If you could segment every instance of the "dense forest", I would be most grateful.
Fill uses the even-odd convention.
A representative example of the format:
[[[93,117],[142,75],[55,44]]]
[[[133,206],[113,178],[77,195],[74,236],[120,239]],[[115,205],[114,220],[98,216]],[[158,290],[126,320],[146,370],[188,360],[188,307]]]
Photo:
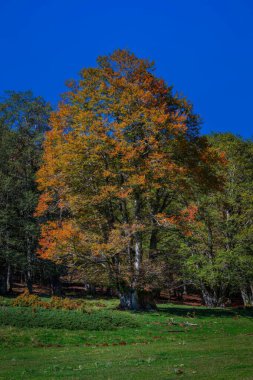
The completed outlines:
[[[52,294],[61,294],[61,282],[70,275],[87,288],[103,287],[119,296],[121,307],[125,309],[151,309],[155,307],[155,301],[162,290],[200,293],[206,306],[228,306],[232,297],[241,297],[245,306],[253,306],[253,143],[231,133],[217,133],[203,136],[200,132],[201,120],[194,112],[192,104],[155,75],[153,64],[124,50],[118,50],[108,57],[99,57],[97,67],[82,70],[78,81],[68,81],[68,89],[55,109],[46,101],[30,92],[8,92],[1,98],[0,109],[0,294],[12,293],[13,283],[25,283],[29,292],[33,293],[33,284],[45,284],[50,286]]]

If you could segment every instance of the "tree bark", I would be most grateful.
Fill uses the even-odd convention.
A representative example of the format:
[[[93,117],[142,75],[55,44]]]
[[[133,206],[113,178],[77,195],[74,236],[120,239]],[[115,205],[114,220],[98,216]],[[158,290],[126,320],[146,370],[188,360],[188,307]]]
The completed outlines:
[[[134,277],[133,284],[135,288],[138,282],[140,273],[142,258],[142,244],[141,237],[139,232],[136,232],[135,235],[134,252],[135,252],[134,261]]]
[[[253,286],[251,285],[247,287],[241,289],[241,294],[243,301],[245,307],[248,307],[253,306]]]
[[[137,289],[138,285],[141,267],[142,259],[142,236],[141,232],[137,230],[134,234],[133,241],[133,245],[134,257],[133,261],[134,269],[133,278],[132,280],[131,287],[133,290]],[[137,192],[135,200],[135,218],[137,225],[137,227],[140,222],[141,216],[140,217],[141,203],[140,196]]]

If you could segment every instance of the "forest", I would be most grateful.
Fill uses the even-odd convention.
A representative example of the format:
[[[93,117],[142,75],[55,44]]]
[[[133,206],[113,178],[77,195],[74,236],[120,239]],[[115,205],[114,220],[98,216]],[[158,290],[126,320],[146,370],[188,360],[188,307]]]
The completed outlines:
[[[66,91],[55,108],[42,98],[29,91],[20,92],[8,91],[1,97],[0,106],[0,295],[12,295],[16,284],[22,284],[31,295],[35,285],[48,286],[51,295],[64,296],[63,284],[70,282],[81,284],[86,292],[95,292],[99,289],[118,297],[119,308],[127,310],[154,310],[162,292],[181,294],[199,294],[204,305],[214,307],[230,306],[235,299],[245,306],[253,306],[253,142],[231,133],[214,133],[206,135],[201,133],[202,119],[194,110],[193,105],[155,73],[154,64],[125,50],[117,50],[110,55],[99,57],[96,67],[82,69],[78,80],[68,80]]]

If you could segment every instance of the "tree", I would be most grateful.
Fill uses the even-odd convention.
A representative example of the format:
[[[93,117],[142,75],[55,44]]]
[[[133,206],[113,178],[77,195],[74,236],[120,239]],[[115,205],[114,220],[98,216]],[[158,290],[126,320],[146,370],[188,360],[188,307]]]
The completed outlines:
[[[190,204],[178,211],[176,215],[172,214],[169,206],[176,193],[190,193],[193,189],[190,184],[196,183],[203,189],[217,184],[217,178],[211,167],[211,163],[220,159],[215,151],[210,148],[205,138],[199,136],[198,131],[199,119],[192,111],[192,105],[173,93],[172,87],[168,87],[163,80],[155,77],[153,64],[124,50],[118,50],[109,56],[99,58],[97,68],[83,69],[79,82],[69,82],[69,90],[65,95],[57,111],[52,114],[50,131],[46,133],[44,148],[43,164],[38,173],[38,184],[42,193],[37,210],[38,215],[49,216],[48,222],[42,225],[42,235],[40,241],[42,257],[81,267],[90,262],[107,268],[110,281],[118,289],[122,307],[132,309],[154,307],[150,291],[159,286],[160,263],[157,254],[158,235],[160,230],[175,225],[185,225],[188,220],[194,217],[194,205]]]
[[[224,184],[221,191],[202,195],[196,192],[198,211],[194,232],[188,239],[188,248],[189,258],[186,262],[188,275],[195,285],[201,289],[204,301],[209,306],[222,306],[231,293],[240,290],[245,304],[253,305],[253,250],[253,233],[253,214],[252,191],[253,177],[252,142],[244,140],[231,134],[214,134],[208,138],[214,148],[225,153],[227,165],[219,168],[220,174],[224,179]]]
[[[1,161],[0,170],[0,212],[0,259],[1,263],[0,268],[0,293],[5,293],[11,290],[10,278],[11,274],[11,265],[14,265],[17,259],[17,253],[13,248],[13,246],[16,242],[16,238],[13,233],[13,229],[15,221],[14,214],[14,205],[16,201],[16,195],[13,190],[15,187],[15,180],[11,176],[10,163],[12,147],[15,140],[15,136],[13,132],[1,125],[0,134],[0,163]]]
[[[0,132],[1,138],[0,143],[1,147],[0,152],[0,251],[1,260],[3,264],[3,283],[6,279],[6,288],[10,291],[10,279],[12,269],[18,269],[24,271],[26,276],[27,285],[30,291],[32,291],[32,273],[33,261],[39,232],[38,223],[33,215],[38,201],[38,192],[35,180],[35,174],[38,169],[41,156],[44,133],[48,128],[48,120],[51,109],[50,105],[41,98],[33,96],[32,92],[7,92],[0,105]]]

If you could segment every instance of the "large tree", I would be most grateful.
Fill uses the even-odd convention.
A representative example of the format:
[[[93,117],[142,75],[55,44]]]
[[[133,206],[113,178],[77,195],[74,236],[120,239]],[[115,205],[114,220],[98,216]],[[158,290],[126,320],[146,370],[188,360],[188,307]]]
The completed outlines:
[[[197,184],[202,190],[217,184],[217,178],[212,169],[212,162],[219,160],[217,153],[209,147],[205,138],[199,136],[198,131],[199,119],[192,111],[192,105],[184,99],[175,95],[172,88],[155,76],[153,64],[124,50],[119,50],[108,56],[99,58],[97,67],[82,70],[79,82],[69,82],[69,90],[65,95],[56,112],[51,116],[51,130],[47,132],[44,147],[43,164],[38,173],[39,187],[42,193],[37,211],[38,215],[46,215],[51,219],[42,225],[41,252],[42,257],[50,258],[78,267],[83,267],[89,263],[107,268],[109,279],[118,289],[122,307],[133,309],[152,307],[149,291],[160,286],[159,282],[161,265],[157,257],[159,230],[180,224],[186,230],[187,221],[194,217],[195,205],[186,202],[183,209],[177,209],[176,214],[169,207],[177,193],[191,194]]]

